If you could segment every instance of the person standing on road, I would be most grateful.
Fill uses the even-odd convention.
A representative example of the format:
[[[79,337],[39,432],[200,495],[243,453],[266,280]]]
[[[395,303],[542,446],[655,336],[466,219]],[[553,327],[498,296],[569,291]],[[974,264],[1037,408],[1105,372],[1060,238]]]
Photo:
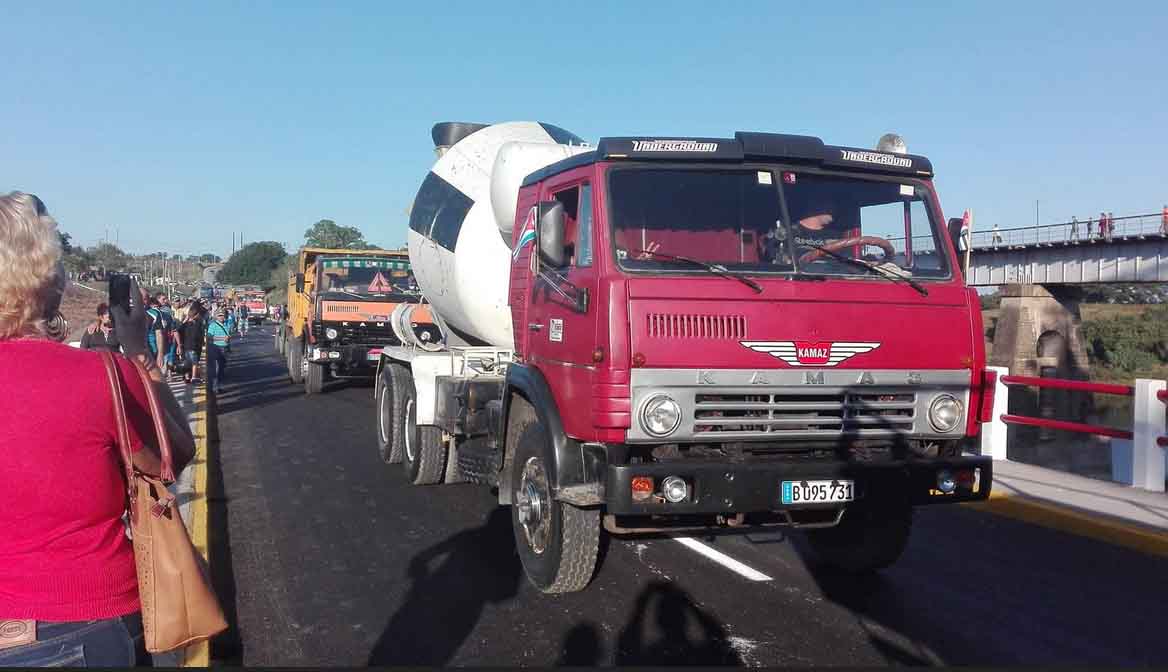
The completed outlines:
[[[1079,240],[1079,223],[1077,217],[1073,216],[1070,225],[1070,239],[1075,240]]]
[[[184,376],[185,382],[189,384],[198,384],[202,380],[198,377],[199,369],[199,362],[201,358],[204,345],[207,326],[205,322],[201,305],[196,302],[189,304],[185,319],[180,328],[184,356],[189,369]]]
[[[66,283],[58,228],[36,196],[15,192],[0,197],[0,388],[19,392],[0,395],[0,623],[0,667],[130,667],[152,663],[145,650],[134,552],[122,519],[126,506],[126,492],[109,380],[100,355],[51,340],[45,327],[58,313]],[[185,417],[147,349],[147,322],[141,290],[131,281],[132,310],[114,307],[114,328],[127,356],[113,355],[120,374],[134,466],[149,473],[159,473],[161,461],[146,390],[131,358],[145,367],[159,395],[176,471],[182,469],[194,456],[194,443]]]
[[[146,312],[149,324],[146,340],[149,351],[154,355],[158,369],[165,371],[165,356],[167,339],[166,339],[164,318],[158,307],[158,303],[156,297],[149,297],[149,307]]]
[[[221,309],[209,323],[206,330],[206,344],[208,364],[207,378],[214,392],[219,393],[224,378],[227,361],[226,353],[230,342],[230,330],[226,323],[227,313]]]
[[[241,303],[238,310],[239,328],[241,338],[246,337],[249,325],[248,320],[249,320],[250,310],[246,304],[247,303]]]
[[[80,348],[86,350],[109,350],[113,352],[120,352],[121,348],[109,316],[109,310],[108,303],[99,303],[96,310],[97,320],[88,326],[81,339]]]

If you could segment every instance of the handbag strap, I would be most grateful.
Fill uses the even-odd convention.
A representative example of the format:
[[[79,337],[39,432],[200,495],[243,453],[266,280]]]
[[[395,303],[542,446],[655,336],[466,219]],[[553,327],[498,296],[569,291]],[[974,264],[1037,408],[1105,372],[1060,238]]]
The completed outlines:
[[[129,361],[138,374],[146,393],[148,408],[158,440],[161,463],[161,472],[158,477],[167,485],[176,481],[173,466],[173,457],[170,439],[165,422],[165,411],[154,383],[143,366],[134,360]],[[129,438],[130,435],[122,390],[119,368],[115,362],[113,353],[106,351],[100,351],[111,388],[117,426],[119,448],[126,468],[128,484],[133,482],[133,472],[132,455]]]

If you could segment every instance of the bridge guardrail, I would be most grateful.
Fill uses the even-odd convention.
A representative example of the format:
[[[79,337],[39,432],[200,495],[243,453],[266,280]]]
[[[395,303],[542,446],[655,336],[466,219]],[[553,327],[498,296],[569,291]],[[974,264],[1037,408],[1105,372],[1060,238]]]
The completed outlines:
[[[1008,459],[1006,424],[1033,426],[1110,437],[1112,441],[1113,473],[1119,474],[1118,481],[1154,492],[1165,492],[1165,480],[1168,458],[1163,448],[1168,448],[1168,380],[1136,379],[1134,386],[1029,376],[1011,376],[1004,367],[987,367],[998,374],[995,386],[992,419],[982,428],[981,453],[997,459]],[[1021,386],[1129,396],[1134,397],[1132,429],[1007,413],[1010,386]]]
[[[1090,219],[1092,226],[1090,237],[1087,228],[1088,220],[1079,221],[1077,236],[1073,235],[1071,222],[999,229],[996,233],[1001,237],[996,246],[998,248],[1031,245],[1056,244],[1075,242],[1103,241],[1108,240],[1099,232],[1098,219]],[[1114,227],[1110,238],[1123,238],[1167,235],[1164,231],[1161,213],[1117,217],[1113,219]],[[972,249],[979,250],[994,249],[994,230],[983,230],[974,232],[971,237]]]

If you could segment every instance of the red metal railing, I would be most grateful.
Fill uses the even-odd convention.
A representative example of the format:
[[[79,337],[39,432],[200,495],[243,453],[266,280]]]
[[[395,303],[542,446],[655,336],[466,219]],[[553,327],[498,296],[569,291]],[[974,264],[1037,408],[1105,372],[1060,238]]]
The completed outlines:
[[[1134,386],[1061,379],[1026,376],[1014,376],[1008,375],[1001,378],[1004,385],[1026,386],[1051,389],[1059,389],[1126,396],[1134,396]],[[1063,430],[1130,440],[1134,437],[1132,431],[1113,427],[1045,418],[1005,414],[1000,419],[1005,423]],[[1168,445],[1167,440],[1161,445]]]

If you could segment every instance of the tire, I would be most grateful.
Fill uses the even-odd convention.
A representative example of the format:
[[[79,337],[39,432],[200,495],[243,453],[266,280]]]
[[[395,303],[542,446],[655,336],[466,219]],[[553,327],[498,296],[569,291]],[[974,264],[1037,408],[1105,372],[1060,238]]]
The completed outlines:
[[[832,528],[806,530],[806,536],[813,550],[827,565],[851,574],[867,574],[889,567],[897,561],[906,548],[912,526],[912,508],[907,502],[874,502],[853,505],[846,510],[839,524]]]
[[[286,339],[286,357],[289,375],[290,379],[293,384],[303,384],[303,378],[301,365],[304,354],[304,346],[301,339],[291,336]]]
[[[543,593],[567,593],[580,591],[589,584],[597,564],[600,535],[600,510],[582,508],[552,499],[547,474],[546,455],[550,440],[544,427],[536,420],[525,420],[525,426],[519,429],[512,466],[511,481],[512,522],[518,552],[528,580]],[[532,489],[538,493],[538,505],[532,495]],[[524,520],[524,516],[536,516],[535,520]],[[538,532],[546,526],[546,533]]]
[[[400,406],[401,412],[394,417],[402,419],[395,426],[394,438],[401,436],[401,448],[400,457],[408,480],[414,485],[428,485],[442,482],[446,465],[447,451],[441,428],[431,425],[416,425],[416,394],[412,373],[405,366],[395,365],[391,367],[394,407]]]
[[[320,394],[323,390],[326,373],[325,365],[309,363],[304,377],[305,395],[315,395]]]
[[[383,368],[377,379],[375,391],[375,399],[377,422],[376,430],[379,453],[383,461],[388,464],[400,463],[402,459],[402,446],[403,438],[400,428],[402,415],[394,401],[400,402],[401,394],[395,394],[393,372],[394,364]]]

